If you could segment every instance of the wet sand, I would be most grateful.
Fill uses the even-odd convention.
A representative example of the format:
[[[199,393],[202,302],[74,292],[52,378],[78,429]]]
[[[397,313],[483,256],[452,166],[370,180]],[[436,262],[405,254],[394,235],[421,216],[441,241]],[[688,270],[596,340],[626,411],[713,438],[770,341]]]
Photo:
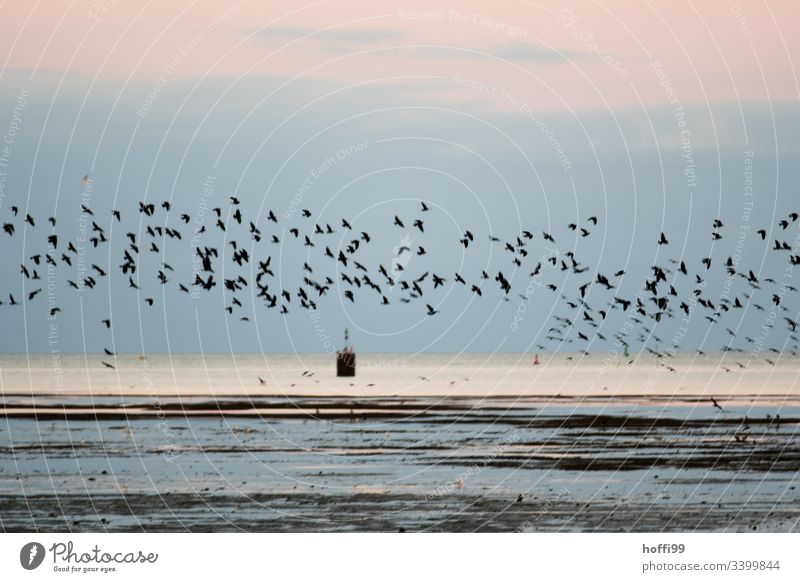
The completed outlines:
[[[738,394],[735,398],[718,399],[722,412],[704,395],[648,395],[573,397],[377,397],[371,398],[303,396],[214,397],[206,396],[150,398],[145,396],[27,395],[20,393],[0,396],[4,438],[0,439],[0,525],[4,531],[701,531],[799,531],[800,508],[798,431],[800,403],[787,395]]]

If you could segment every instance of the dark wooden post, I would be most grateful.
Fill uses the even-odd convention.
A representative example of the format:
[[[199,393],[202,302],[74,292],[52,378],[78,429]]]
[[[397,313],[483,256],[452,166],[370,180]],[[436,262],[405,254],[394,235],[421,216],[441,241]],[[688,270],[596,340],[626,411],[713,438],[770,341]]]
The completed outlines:
[[[345,342],[344,349],[337,352],[337,377],[351,377],[355,376],[356,364],[356,355],[348,344],[349,336],[348,330],[346,328],[344,333]]]

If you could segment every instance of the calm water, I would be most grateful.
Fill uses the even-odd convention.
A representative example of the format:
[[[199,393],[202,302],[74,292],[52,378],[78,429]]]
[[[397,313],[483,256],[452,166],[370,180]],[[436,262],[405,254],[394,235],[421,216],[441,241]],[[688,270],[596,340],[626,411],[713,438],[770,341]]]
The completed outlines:
[[[0,391],[5,393],[160,394],[351,394],[361,395],[634,394],[800,394],[800,358],[790,355],[713,354],[702,356],[683,354],[659,359],[652,356],[640,356],[634,364],[620,356],[601,354],[586,355],[540,355],[541,366],[533,366],[530,354],[359,354],[356,378],[335,378],[335,358],[329,354],[186,354],[112,357],[93,355],[0,355]],[[117,369],[103,368],[101,361],[112,363]],[[776,365],[765,362],[769,357]]]
[[[192,355],[102,358],[118,366],[114,371],[99,366],[100,357],[0,356],[3,416],[0,420],[0,529],[11,531],[245,530],[250,531],[511,531],[523,530],[590,531],[797,530],[800,517],[798,360],[784,357],[772,364],[727,356],[677,356],[668,360],[673,372],[652,357],[633,364],[618,358],[542,355],[539,367],[521,355],[359,355],[357,377],[336,380],[332,356]],[[717,394],[723,410],[712,406],[710,394]]]

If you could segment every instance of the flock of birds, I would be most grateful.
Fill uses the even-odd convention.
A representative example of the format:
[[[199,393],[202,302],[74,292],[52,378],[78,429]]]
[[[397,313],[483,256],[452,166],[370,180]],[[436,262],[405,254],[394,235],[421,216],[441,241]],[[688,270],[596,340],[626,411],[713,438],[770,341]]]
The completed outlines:
[[[66,284],[76,291],[95,290],[115,266],[148,307],[154,305],[157,295],[143,291],[150,284],[175,287],[178,293],[211,293],[219,286],[224,292],[226,314],[248,322],[251,313],[242,302],[248,292],[266,307],[287,316],[292,309],[317,310],[325,297],[337,293],[346,303],[372,299],[385,306],[395,302],[420,305],[421,316],[434,317],[446,308],[435,297],[450,286],[460,288],[480,299],[493,293],[498,300],[532,302],[531,287],[553,293],[563,311],[552,314],[552,324],[536,346],[545,351],[576,343],[569,351],[587,353],[593,342],[613,339],[627,351],[637,343],[673,371],[669,361],[679,342],[662,339],[656,332],[660,322],[675,318],[694,318],[697,312],[712,326],[724,326],[731,339],[720,348],[724,351],[745,352],[733,343],[738,337],[735,313],[751,309],[765,312],[765,327],[784,326],[789,338],[782,346],[796,352],[798,313],[790,310],[788,299],[799,290],[791,284],[735,263],[733,256],[722,262],[706,258],[668,258],[650,268],[634,295],[619,292],[626,271],[622,268],[603,273],[582,262],[574,250],[558,252],[556,238],[586,239],[598,225],[597,217],[567,224],[563,234],[523,230],[507,238],[464,231],[457,242],[465,255],[480,244],[498,245],[507,261],[506,270],[438,273],[421,269],[411,274],[409,258],[428,256],[428,250],[402,234],[412,231],[422,238],[435,211],[426,202],[418,202],[412,218],[395,217],[391,223],[378,228],[396,230],[405,242],[394,248],[391,263],[372,265],[362,257],[373,238],[368,232],[355,229],[345,217],[335,224],[317,222],[309,209],[302,209],[297,220],[284,225],[272,209],[259,221],[246,218],[236,197],[230,197],[228,206],[211,209],[211,220],[198,225],[188,214],[175,212],[169,201],[138,203],[138,232],[126,231],[125,245],[117,263],[106,249],[104,267],[85,259],[84,246],[99,255],[110,242],[113,225],[122,223],[123,215],[118,209],[103,218],[82,202],[80,210],[89,232],[82,240],[66,240],[58,233],[56,216],[45,220],[46,250],[27,256],[20,266],[24,295],[6,294],[0,305],[13,307],[38,300],[42,291],[42,275],[53,270],[67,271]],[[296,288],[282,287],[273,269],[273,258],[279,245],[300,245],[310,257],[300,268],[302,281]],[[798,222],[798,213],[791,213],[773,228],[758,229],[756,238],[767,251],[784,254],[787,265],[800,265],[798,250],[786,240],[788,228]],[[181,280],[166,260],[167,240],[191,245],[195,267],[191,279]],[[18,236],[20,229],[41,230],[39,219],[12,206],[0,213],[5,238]],[[713,297],[704,281],[720,268],[732,282],[727,293]],[[625,323],[611,333],[603,324],[614,309],[625,313]],[[553,271],[570,275],[574,288],[545,279]],[[156,256],[155,273],[140,271],[144,253]],[[722,239],[725,225],[718,219],[712,223],[711,242]],[[222,247],[205,241],[214,229],[228,241]],[[654,243],[664,248],[671,243],[663,231]],[[57,317],[62,308],[52,304],[47,307],[50,318]],[[764,348],[766,362],[773,364],[768,352],[781,353],[784,349]],[[106,330],[112,326],[110,315],[99,322]],[[757,338],[746,336],[742,339],[754,346],[761,345]],[[588,303],[588,292],[597,287],[594,304]],[[115,352],[105,347],[106,356],[113,357]],[[103,359],[102,364],[113,369],[114,364]],[[414,265],[425,265],[424,259],[415,260]],[[522,279],[523,293],[515,283]],[[338,233],[340,244],[331,243]],[[545,253],[536,243],[550,248]]]

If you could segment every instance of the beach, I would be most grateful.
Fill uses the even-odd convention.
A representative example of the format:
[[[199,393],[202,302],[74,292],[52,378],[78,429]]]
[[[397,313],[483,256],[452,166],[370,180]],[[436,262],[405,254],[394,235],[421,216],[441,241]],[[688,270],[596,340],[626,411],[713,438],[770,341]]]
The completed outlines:
[[[773,365],[745,354],[677,355],[663,362],[653,357],[631,363],[621,357],[541,354],[538,367],[526,355],[364,354],[356,378],[335,378],[331,355],[257,356],[118,356],[116,370],[101,370],[82,356],[63,356],[56,374],[48,357],[3,356],[0,455],[0,527],[9,531],[797,531],[800,506],[798,493],[800,400],[797,390],[798,359],[784,353]]]

